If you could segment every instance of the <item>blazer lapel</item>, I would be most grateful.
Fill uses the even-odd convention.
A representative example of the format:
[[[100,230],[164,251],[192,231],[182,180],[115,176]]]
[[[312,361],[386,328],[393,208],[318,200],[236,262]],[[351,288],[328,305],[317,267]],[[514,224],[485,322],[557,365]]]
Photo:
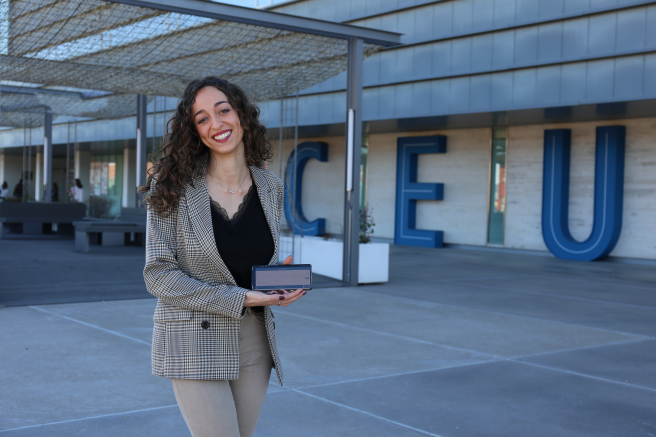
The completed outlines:
[[[229,277],[233,284],[237,283],[218,253],[214,236],[208,191],[206,183],[204,165],[202,169],[193,176],[193,187],[187,184],[186,191],[186,199],[189,213],[189,217],[192,224],[194,233],[198,239],[201,248],[210,261],[225,275]]]
[[[234,278],[220,256],[217,249],[213,229],[209,198],[206,182],[204,167],[193,176],[193,186],[187,185],[185,193],[191,223],[195,234],[203,251],[207,257],[220,271],[231,279],[232,283],[236,284]],[[270,264],[277,260],[279,247],[279,242],[276,224],[273,214],[273,207],[271,200],[271,194],[273,190],[259,167],[250,166],[251,173],[274,243],[274,253],[269,263]]]
[[[257,189],[258,196],[260,200],[274,243],[274,253],[269,263],[270,265],[277,260],[279,245],[279,234],[275,225],[277,221],[272,217],[273,209],[273,205],[271,205],[271,193],[273,189],[268,182],[261,169],[255,166],[250,166],[251,174]]]

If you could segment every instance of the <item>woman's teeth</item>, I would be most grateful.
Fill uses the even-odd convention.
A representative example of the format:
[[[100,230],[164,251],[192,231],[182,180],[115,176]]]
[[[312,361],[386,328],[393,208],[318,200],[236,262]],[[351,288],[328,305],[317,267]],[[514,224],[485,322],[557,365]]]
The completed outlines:
[[[219,140],[219,141],[223,140],[228,137],[231,133],[231,131],[226,131],[226,132],[220,135],[214,136],[214,139]]]

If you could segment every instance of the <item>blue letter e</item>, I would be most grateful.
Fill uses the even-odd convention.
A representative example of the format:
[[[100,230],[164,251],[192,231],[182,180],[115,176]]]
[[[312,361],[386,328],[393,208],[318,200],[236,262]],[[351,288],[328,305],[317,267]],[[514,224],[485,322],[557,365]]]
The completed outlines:
[[[397,169],[395,235],[395,244],[436,248],[443,245],[443,231],[416,230],[416,206],[417,200],[443,200],[443,183],[417,183],[418,154],[441,153],[446,153],[446,137],[440,135],[430,136],[406,137],[398,138],[397,147]]]
[[[571,236],[568,225],[569,188],[570,170],[570,131],[565,129],[553,130],[545,130],[542,221],[542,232],[545,243],[550,251],[558,258],[573,260],[590,261],[605,258],[613,249],[619,239],[622,223],[625,140],[625,126],[606,126],[597,128],[596,137],[594,195],[594,211],[593,228],[590,236],[586,241],[578,242]]]

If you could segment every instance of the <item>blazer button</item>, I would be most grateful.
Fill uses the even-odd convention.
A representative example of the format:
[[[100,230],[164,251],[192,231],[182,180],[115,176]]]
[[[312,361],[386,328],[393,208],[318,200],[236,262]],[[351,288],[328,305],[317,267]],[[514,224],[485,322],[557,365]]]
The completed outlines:
[[[201,323],[201,327],[204,329],[208,329],[210,326],[210,325],[209,321],[204,321]]]

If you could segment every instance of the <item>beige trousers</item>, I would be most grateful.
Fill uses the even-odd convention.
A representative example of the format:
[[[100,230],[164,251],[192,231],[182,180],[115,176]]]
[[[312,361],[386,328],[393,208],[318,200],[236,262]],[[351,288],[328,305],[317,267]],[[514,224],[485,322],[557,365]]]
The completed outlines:
[[[273,363],[266,333],[263,313],[254,313],[248,308],[245,316],[241,321],[239,339],[240,343],[239,354],[239,379],[227,381],[173,379],[172,382],[177,402],[187,425],[193,437],[251,437],[254,433],[264,402]]]

